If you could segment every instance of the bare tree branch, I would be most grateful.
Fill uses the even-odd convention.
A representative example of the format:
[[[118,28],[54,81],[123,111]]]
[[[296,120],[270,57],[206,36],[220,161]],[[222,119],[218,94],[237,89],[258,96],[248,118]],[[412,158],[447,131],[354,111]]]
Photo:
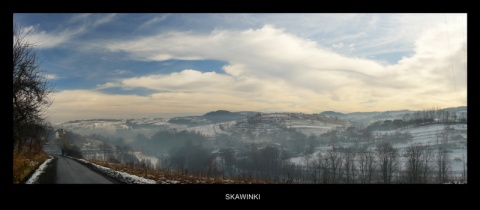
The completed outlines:
[[[30,147],[29,152],[35,146],[43,145],[45,133],[45,129],[48,125],[44,123],[43,112],[51,105],[51,101],[47,97],[51,90],[46,80],[42,75],[39,69],[37,53],[34,50],[34,45],[27,42],[26,37],[30,31],[22,33],[18,27],[14,25],[13,32],[13,82],[12,86],[13,94],[13,149],[20,154],[24,147]]]

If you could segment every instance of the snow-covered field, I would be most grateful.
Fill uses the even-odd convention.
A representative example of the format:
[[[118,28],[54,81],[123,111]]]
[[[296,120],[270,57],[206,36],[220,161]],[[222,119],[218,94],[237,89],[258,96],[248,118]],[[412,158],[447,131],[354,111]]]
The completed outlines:
[[[320,125],[303,125],[300,124],[296,125],[291,125],[287,127],[296,129],[296,131],[300,132],[308,136],[310,135],[314,135],[318,136],[334,129],[339,125],[334,124]]]
[[[413,135],[413,139],[410,143],[393,144],[393,147],[398,149],[401,153],[405,151],[408,146],[412,144],[431,145],[436,145],[437,141],[436,134],[445,130],[445,126],[441,124],[431,125],[423,126],[401,130],[403,132],[408,132]],[[463,173],[463,161],[452,161],[455,159],[466,159],[467,155],[467,142],[468,141],[464,140],[451,143],[449,144],[454,146],[448,147],[448,149],[452,165],[452,171],[456,174]],[[466,124],[458,124],[449,126],[459,131],[464,138],[467,138],[467,128]],[[402,163],[405,161],[401,158]]]
[[[238,121],[230,121],[226,122],[211,124],[186,128],[185,130],[190,131],[198,132],[207,137],[211,139],[212,138],[219,134],[229,134],[229,129]]]
[[[134,138],[138,134],[142,134],[146,136],[146,137],[150,137],[156,133],[160,129],[174,129],[181,130],[186,128],[188,126],[171,123],[168,122],[169,118],[140,118],[142,119],[118,120],[106,120],[102,119],[90,120],[79,120],[55,124],[54,128],[62,128],[66,130],[71,131],[83,135],[87,135],[96,134],[106,136],[111,136],[122,137],[128,141]]]
[[[216,125],[212,124],[208,124],[210,125],[196,126],[187,128],[184,130],[198,132],[207,137],[209,137],[211,138],[215,136],[217,132],[217,130],[220,131],[218,127],[216,129]]]
[[[84,135],[97,134],[105,136],[123,137],[127,142],[133,139],[137,134],[142,134],[149,138],[160,129],[175,129],[179,131],[184,130],[199,132],[212,140],[215,135],[222,134],[230,134],[237,128],[234,128],[236,123],[244,120],[233,121],[189,127],[190,126],[168,122],[171,118],[141,118],[139,119],[106,119],[78,120],[56,124],[55,128],[61,128]],[[341,127],[348,126],[347,122],[322,115],[295,113],[272,113],[268,114],[262,114],[254,119],[260,119],[262,126],[254,132],[262,132],[261,129],[270,130],[275,130],[278,126],[292,128],[307,135],[315,134],[319,135],[329,131],[339,126]],[[209,123],[205,119],[198,117],[183,117],[180,119],[185,119],[194,120],[191,122],[196,122]]]
[[[405,162],[405,158],[401,155],[405,153],[407,147],[412,144],[428,145],[433,146],[437,144],[436,135],[445,130],[445,125],[441,124],[432,124],[434,125],[429,125],[399,130],[398,131],[411,133],[413,137],[411,142],[393,144],[392,146],[398,150],[400,154],[399,162],[402,166]],[[466,161],[467,155],[467,124],[457,124],[449,126],[454,129],[456,134],[458,134],[465,138],[465,140],[450,141],[448,149],[451,163],[452,175],[456,177],[461,177],[464,169],[464,161]],[[324,146],[322,147],[317,147],[316,152],[310,155],[290,158],[289,161],[298,165],[306,165],[306,160],[311,160],[315,159],[318,153],[324,154],[333,147],[329,146]],[[397,130],[392,130],[390,131],[375,131],[375,135],[392,134]],[[337,145],[344,147],[354,146],[354,143],[340,143]],[[368,150],[373,151],[375,150],[375,145],[368,147]],[[436,149],[432,152],[436,155]]]

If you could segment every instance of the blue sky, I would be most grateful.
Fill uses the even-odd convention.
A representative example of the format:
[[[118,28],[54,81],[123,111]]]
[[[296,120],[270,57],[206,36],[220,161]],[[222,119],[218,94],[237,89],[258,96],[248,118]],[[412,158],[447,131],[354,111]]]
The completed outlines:
[[[467,19],[466,14],[352,14],[348,13],[322,14],[282,14],[268,13],[244,14],[208,13],[190,14],[25,14],[14,14],[14,22],[21,27],[22,32],[28,31],[28,40],[35,44],[44,76],[56,87],[50,97],[54,101],[47,114],[53,123],[76,119],[107,118],[166,117],[178,115],[202,114],[214,110],[316,113],[327,110],[346,112],[406,109],[417,110],[435,107],[447,107],[467,105],[466,32]]]

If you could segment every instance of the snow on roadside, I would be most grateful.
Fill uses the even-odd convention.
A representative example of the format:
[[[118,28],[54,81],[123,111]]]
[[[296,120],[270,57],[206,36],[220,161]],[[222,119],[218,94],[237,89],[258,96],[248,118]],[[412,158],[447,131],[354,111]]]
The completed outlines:
[[[51,155],[50,158],[43,162],[34,173],[25,183],[26,184],[36,184],[40,175],[43,174],[49,162],[50,162],[54,159],[53,158]]]
[[[172,180],[165,180],[167,181],[162,181],[162,184],[180,184],[180,181]]]
[[[92,163],[87,161],[83,159],[76,159],[87,164],[91,164],[92,165],[99,170],[103,172],[109,176],[116,178],[114,179],[119,179],[127,183],[132,184],[156,184],[156,181],[149,179],[148,179],[134,175],[119,171],[113,170],[109,168]]]

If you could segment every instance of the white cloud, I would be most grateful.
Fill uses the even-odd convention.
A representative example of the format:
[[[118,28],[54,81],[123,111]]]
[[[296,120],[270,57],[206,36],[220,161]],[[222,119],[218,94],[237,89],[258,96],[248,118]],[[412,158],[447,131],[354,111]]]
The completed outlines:
[[[59,78],[57,75],[53,74],[45,74],[44,77],[48,80],[55,80]]]
[[[45,31],[39,31],[39,28],[34,26],[30,26],[22,29],[22,34],[26,35],[27,42],[34,44],[36,48],[52,48],[64,43],[71,38],[84,32],[85,28],[83,27],[78,28],[74,29],[67,29],[57,33],[49,33]]]
[[[419,88],[432,87],[433,83],[445,83],[441,79],[446,79],[451,76],[451,71],[446,64],[450,62],[447,52],[457,53],[461,58],[463,51],[459,51],[460,47],[465,45],[461,35],[462,20],[458,20],[450,25],[450,37],[451,49],[449,50],[445,36],[444,25],[437,25],[426,31],[415,42],[414,55],[405,59],[394,65],[386,65],[370,60],[343,56],[330,51],[309,40],[304,40],[268,25],[256,30],[233,31],[221,30],[214,31],[210,34],[200,35],[179,32],[162,34],[130,41],[107,45],[108,49],[115,51],[125,51],[136,57],[144,59],[169,58],[182,59],[186,57],[196,57],[200,59],[216,59],[228,61],[229,65],[224,67],[225,72],[234,78],[249,77],[273,81],[280,80],[296,88],[305,88],[318,92],[330,92],[344,86],[351,86],[353,91],[357,89],[370,88],[380,89]],[[357,45],[341,43],[337,46],[352,48]],[[444,77],[435,79],[439,72]],[[462,60],[456,60],[461,67]],[[460,68],[459,73],[467,70]],[[444,74],[447,69],[449,74]]]
[[[122,81],[122,85],[128,87],[143,87],[155,90],[162,90],[189,91],[193,91],[201,89],[206,90],[212,91],[216,91],[216,89],[225,87],[232,84],[233,78],[229,76],[217,74],[214,72],[207,72],[203,73],[198,71],[188,69],[180,72],[175,72],[168,75],[153,75],[142,77],[137,77],[126,79]]]
[[[73,108],[105,114],[112,110],[124,111],[141,110],[150,113],[161,110],[168,112],[205,112],[218,109],[240,110],[316,112],[324,110],[352,111],[373,111],[403,109],[419,110],[433,106],[446,107],[466,104],[466,38],[462,32],[465,19],[457,19],[449,21],[447,39],[445,25],[433,25],[422,32],[414,41],[413,55],[405,57],[395,64],[382,64],[372,60],[346,56],[333,52],[313,41],[304,39],[286,32],[273,26],[267,25],[259,29],[239,30],[216,30],[209,34],[194,34],[190,32],[170,32],[132,40],[118,40],[101,45],[112,51],[126,52],[136,59],[160,61],[167,59],[213,59],[227,61],[227,65],[223,67],[224,73],[202,72],[192,69],[166,74],[156,74],[139,77],[134,77],[99,85],[98,90],[112,87],[135,88],[146,88],[161,92],[145,96],[107,95],[92,91],[74,92],[63,91],[57,96],[56,103],[59,110]],[[341,42],[343,47],[352,49],[358,45],[354,43]]]
[[[349,44],[348,46],[350,51],[356,50],[355,49],[355,44]]]
[[[130,74],[131,72],[129,70],[117,69],[113,71],[113,74],[117,75],[121,75]]]
[[[138,28],[141,29],[146,28],[154,24],[159,23],[165,20],[169,15],[163,15],[161,16],[156,16],[153,18],[140,25]]]
[[[345,47],[343,46],[345,45],[341,42],[339,43],[334,43],[332,46],[332,48],[336,49],[341,48]]]
[[[113,20],[114,18],[117,14],[107,14],[97,19],[95,19],[94,18],[93,23],[91,27],[97,27],[97,26],[105,24]]]
[[[267,25],[260,29],[240,31],[232,31],[220,30],[204,35],[194,35],[190,33],[183,33],[179,32],[163,34],[131,41],[114,42],[105,46],[112,51],[124,51],[139,59],[160,61],[166,59],[210,59],[225,60],[229,62],[230,66],[225,68],[228,73],[233,72],[244,75],[253,75],[261,77],[282,77],[286,76],[293,77],[306,71],[325,69],[329,71],[336,70],[354,70],[364,68],[363,73],[373,74],[377,71],[381,66],[369,60],[352,59],[333,53],[311,41],[300,39],[272,26]]]
[[[52,121],[59,122],[71,119],[108,118],[115,116],[115,118],[147,117],[157,115],[163,113],[180,113],[191,112],[198,113],[207,112],[219,107],[231,110],[242,110],[248,107],[254,110],[269,108],[270,104],[253,101],[246,101],[244,97],[240,97],[224,93],[212,95],[211,93],[192,93],[184,92],[156,93],[148,96],[126,95],[118,95],[104,94],[96,91],[76,90],[65,90],[51,95],[51,98],[55,101],[48,111],[53,112],[51,116]]]
[[[95,89],[93,90],[101,90],[111,88],[118,87],[122,86],[120,84],[111,82],[106,82],[108,83],[102,84],[97,85]]]
[[[84,33],[93,28],[107,23],[113,20],[116,14],[111,14],[103,15],[99,18],[91,17],[94,15],[88,14],[83,14],[72,17],[69,22],[82,22],[80,25],[72,27],[57,29],[58,30],[49,31],[41,30],[39,25],[35,26],[30,26],[22,28],[21,31],[22,34],[27,34],[26,38],[28,42],[34,44],[36,48],[42,49],[43,48],[53,48],[59,46],[63,44],[68,44],[68,41]]]
[[[466,23],[466,14],[444,14],[440,13],[434,14],[417,14],[399,13],[393,14],[383,13],[381,14],[356,14],[349,19],[332,21],[339,27],[333,27],[328,31],[322,30],[322,26],[317,29],[312,29],[312,31],[317,31],[314,36],[318,40],[323,44],[330,46],[339,42],[355,44],[355,49],[352,53],[365,58],[376,55],[403,52],[411,52],[417,38],[427,29],[438,24],[444,24],[446,19],[449,24],[459,24],[457,18],[463,18],[465,28]],[[311,23],[319,22],[312,18]]]
[[[94,14],[90,13],[82,13],[84,14],[79,14],[75,15],[68,20],[68,23],[75,23],[81,21],[83,21],[88,20],[86,19],[90,17]]]

